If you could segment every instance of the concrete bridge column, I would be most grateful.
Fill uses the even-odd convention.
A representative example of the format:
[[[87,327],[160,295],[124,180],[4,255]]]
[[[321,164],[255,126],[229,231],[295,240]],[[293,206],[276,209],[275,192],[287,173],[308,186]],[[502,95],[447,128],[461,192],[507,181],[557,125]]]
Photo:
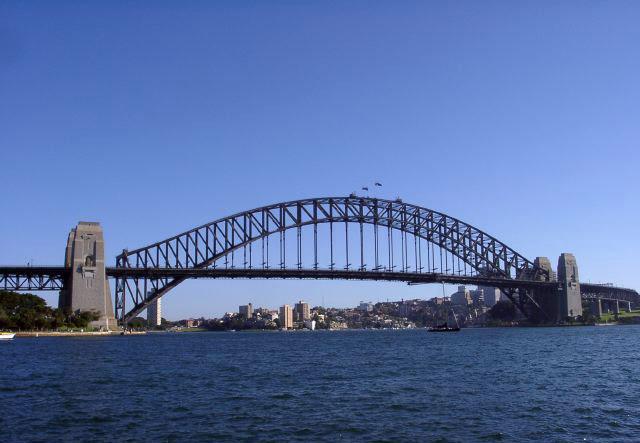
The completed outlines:
[[[615,314],[619,314],[620,312],[620,308],[619,301],[617,300],[612,300],[613,312]]]
[[[69,234],[65,256],[65,266],[71,269],[71,276],[64,289],[60,294],[59,307],[66,312],[93,311],[100,315],[99,319],[91,323],[91,327],[117,330],[117,323],[115,319],[108,279],[106,275],[104,257],[104,243],[102,227],[96,222],[79,222],[76,228],[73,228]]]
[[[592,300],[591,305],[591,310],[593,315],[597,317],[601,317],[602,315],[602,303],[601,299],[597,298],[596,298]]]
[[[626,308],[627,312],[631,312],[632,311],[631,302],[625,302],[626,306]]]

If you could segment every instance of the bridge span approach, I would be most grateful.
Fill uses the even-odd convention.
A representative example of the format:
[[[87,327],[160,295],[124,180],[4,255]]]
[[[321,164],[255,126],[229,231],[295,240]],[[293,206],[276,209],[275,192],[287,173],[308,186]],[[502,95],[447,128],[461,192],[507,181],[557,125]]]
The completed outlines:
[[[556,322],[582,315],[582,299],[603,300],[621,300],[636,304],[640,303],[640,297],[636,291],[617,287],[579,283],[576,259],[570,254],[563,254],[558,261],[558,273],[554,272],[548,259],[541,256],[531,261],[491,235],[449,215],[401,201],[351,195],[347,197],[331,197],[297,200],[270,205],[224,217],[147,246],[133,250],[125,250],[117,257],[115,267],[105,266],[101,230],[96,223],[81,222],[70,234],[64,267],[0,267],[0,288],[19,290],[61,290],[60,307],[72,310],[89,305],[103,314],[102,326],[114,325],[108,277],[115,279],[115,317],[123,324],[143,311],[150,304],[187,279],[194,278],[282,278],[404,281],[412,284],[436,282],[474,284],[497,287],[532,321]]]

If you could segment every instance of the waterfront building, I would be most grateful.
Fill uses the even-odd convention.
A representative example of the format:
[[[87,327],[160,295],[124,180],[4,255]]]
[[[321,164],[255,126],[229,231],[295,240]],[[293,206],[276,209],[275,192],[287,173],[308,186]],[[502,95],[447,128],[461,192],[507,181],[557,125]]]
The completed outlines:
[[[251,319],[253,316],[253,307],[251,303],[246,304],[248,305],[240,305],[239,308],[239,315],[242,316],[247,319]]]
[[[372,312],[374,308],[374,307],[373,303],[369,302],[363,302],[361,301],[357,309],[364,312]]]
[[[409,301],[403,301],[400,305],[398,311],[400,316],[403,317],[407,317],[412,313],[413,309],[414,303]]]
[[[279,316],[282,328],[287,329],[293,328],[293,311],[290,305],[285,305],[280,308],[280,312]]]
[[[431,302],[436,305],[441,305],[448,301],[449,301],[447,297],[434,297],[430,299]]]
[[[458,291],[450,296],[451,303],[455,305],[467,306],[473,303],[470,292],[464,285],[460,285],[462,286],[458,286]]]
[[[501,293],[500,289],[486,286],[478,286],[478,290],[482,290],[484,297],[484,305],[489,308],[493,307],[501,298]]]
[[[295,305],[295,320],[301,322],[306,321],[311,318],[309,304],[301,300]]]
[[[147,323],[149,327],[161,326],[162,322],[161,303],[161,297],[156,300],[147,307]]]
[[[267,318],[270,314],[272,311],[268,308],[262,307],[253,310],[253,315],[257,315],[263,318]]]
[[[472,299],[473,304],[476,306],[484,306],[485,302],[484,294],[484,290],[482,289],[477,289],[475,290],[471,290],[469,291]]]

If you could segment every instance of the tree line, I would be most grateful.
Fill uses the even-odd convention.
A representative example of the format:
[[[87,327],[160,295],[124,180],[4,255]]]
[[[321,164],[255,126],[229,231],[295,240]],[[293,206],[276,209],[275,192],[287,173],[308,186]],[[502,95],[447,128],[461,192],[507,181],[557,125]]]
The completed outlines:
[[[45,300],[33,294],[0,290],[0,329],[19,330],[54,330],[64,328],[86,328],[90,322],[98,319],[100,314],[90,311],[67,312],[48,306]]]

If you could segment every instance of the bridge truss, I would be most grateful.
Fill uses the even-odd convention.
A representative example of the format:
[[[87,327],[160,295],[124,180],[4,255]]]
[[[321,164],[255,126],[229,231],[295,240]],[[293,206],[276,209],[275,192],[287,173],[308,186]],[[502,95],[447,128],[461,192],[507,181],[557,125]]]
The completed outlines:
[[[493,278],[503,280],[519,280],[544,281],[548,279],[547,273],[505,244],[469,224],[440,212],[402,202],[353,195],[348,197],[331,197],[290,201],[262,207],[225,217],[148,246],[131,251],[124,250],[116,259],[116,268],[131,271],[116,277],[115,293],[116,317],[125,322],[144,310],[146,306],[191,276],[176,273],[160,274],[135,274],[135,270],[173,269],[178,270],[210,269],[279,271],[277,275],[293,270],[311,272],[310,278],[321,273],[327,278],[344,278],[345,272],[378,273],[381,279],[390,274],[436,274],[443,276]],[[527,292],[505,287],[504,292],[524,311],[540,308]]]
[[[69,270],[63,267],[49,266],[41,266],[35,267],[27,266],[25,267],[19,266],[0,267],[0,289],[11,291],[37,291],[62,290],[66,284],[69,273]]]

